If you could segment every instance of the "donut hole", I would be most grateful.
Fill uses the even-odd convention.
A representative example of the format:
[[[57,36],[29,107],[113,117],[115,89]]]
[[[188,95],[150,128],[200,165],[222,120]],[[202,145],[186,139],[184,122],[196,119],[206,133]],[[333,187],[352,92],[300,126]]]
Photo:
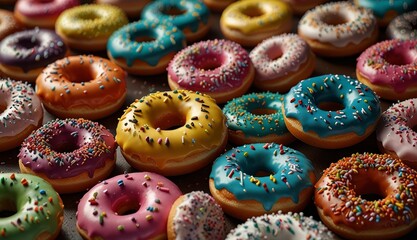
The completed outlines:
[[[140,204],[136,198],[133,198],[129,196],[123,196],[115,201],[112,205],[112,209],[116,215],[123,216],[133,214],[137,212],[140,208]]]
[[[180,9],[174,6],[171,6],[167,7],[161,10],[162,13],[166,15],[175,16],[177,16],[185,14],[187,11],[184,9]]]
[[[101,18],[101,16],[97,13],[94,11],[91,11],[83,13],[78,14],[77,18],[84,21],[93,21]]]
[[[0,114],[4,112],[7,108],[7,104],[5,100],[7,99],[0,99]]]
[[[324,102],[320,102],[317,104],[318,108],[324,111],[334,111],[343,110],[345,107],[342,103],[334,101],[322,101]]]
[[[259,17],[265,14],[265,13],[263,9],[258,7],[259,6],[253,6],[242,10],[241,13],[250,18],[254,18]]]
[[[267,51],[267,57],[272,61],[276,60],[282,57],[283,56],[283,52],[281,48],[282,47],[276,46],[273,47]]]
[[[26,37],[22,37],[17,39],[16,47],[26,49],[31,49],[35,47],[40,45],[40,43],[38,39],[36,37],[32,36],[28,36]]]
[[[264,108],[258,108],[250,110],[251,113],[255,115],[268,115],[277,113],[278,112],[274,109]]]
[[[64,66],[66,67],[65,76],[66,80],[67,80],[73,83],[82,83],[89,82],[96,78],[97,74],[92,70],[91,65],[85,63],[81,65],[71,64]]]
[[[270,169],[261,162],[263,161],[258,161],[258,159],[247,159],[249,160],[245,162],[241,164],[240,163],[241,170],[248,175],[256,177],[266,177],[272,175],[276,174],[275,173],[272,169]]]
[[[262,169],[257,170],[253,175],[252,173],[252,176],[257,177],[263,177],[268,176],[276,174],[275,173],[271,171]]]
[[[416,51],[405,51],[402,49],[396,48],[394,48],[387,52],[383,55],[383,59],[388,63],[392,65],[399,65],[399,66],[403,65],[407,65],[413,63],[416,59]]]
[[[386,192],[388,188],[389,184],[387,180],[385,175],[373,172],[369,172],[364,176],[354,175],[351,181],[354,188],[354,192],[356,193],[356,196],[361,196],[361,198],[370,201],[377,201],[383,199],[387,196]]]
[[[133,39],[137,42],[140,43],[147,42],[151,42],[156,40],[156,38],[149,36],[137,36]]]
[[[0,200],[0,219],[9,217],[14,215],[18,212],[17,211],[16,201],[12,201],[12,199],[9,199],[8,198]]]
[[[79,137],[79,132],[78,134],[74,134],[76,133],[64,130],[58,134],[54,135],[49,141],[50,145],[50,147],[53,151],[61,153],[69,153],[74,151],[80,148],[82,144],[83,143],[79,141],[78,135]]]
[[[186,121],[185,122],[185,118],[181,113],[175,112],[166,112],[161,114],[163,114],[164,115],[159,115],[155,120],[153,124],[153,128],[158,128],[162,130],[175,130],[185,125]]]
[[[195,67],[203,71],[209,71],[214,70],[219,67],[222,66],[222,63],[215,58],[208,58],[203,61],[198,61],[195,65]]]
[[[347,18],[343,15],[338,13],[326,13],[328,14],[323,14],[323,16],[321,18],[322,22],[328,25],[333,26],[341,25],[349,22]]]

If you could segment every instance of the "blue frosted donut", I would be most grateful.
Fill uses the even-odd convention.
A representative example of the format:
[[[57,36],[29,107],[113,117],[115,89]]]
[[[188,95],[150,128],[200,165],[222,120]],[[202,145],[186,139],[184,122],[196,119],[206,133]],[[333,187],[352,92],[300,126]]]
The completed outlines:
[[[310,200],[314,184],[316,180],[312,163],[300,152],[284,146],[273,143],[257,143],[250,145],[245,145],[231,149],[216,159],[213,165],[209,181],[210,192],[225,212],[236,218],[242,219],[274,212],[281,210],[285,212],[293,211],[298,212],[302,210]]]
[[[154,20],[166,21],[170,22],[182,30],[185,35],[188,42],[193,42],[203,38],[206,33],[207,35],[209,28],[209,10],[203,2],[198,0],[157,0],[145,7],[142,12],[141,19]]]
[[[184,48],[186,44],[184,34],[175,26],[167,22],[145,20],[141,20],[124,26],[112,34],[107,43],[107,49],[109,58],[118,65],[125,69],[129,73],[144,75],[152,75],[164,72],[170,61],[178,51]]]
[[[327,74],[302,81],[291,89],[284,98],[283,104],[284,120],[289,131],[297,138],[308,144],[322,148],[341,148],[353,145],[363,140],[372,133],[381,114],[380,101],[374,92],[369,88],[358,81],[347,76]]]
[[[282,103],[283,95],[276,93],[264,92],[266,93],[251,93],[230,101],[224,106],[223,111],[227,119],[227,124],[229,132],[229,140],[238,145],[259,142],[273,142],[285,144],[292,142],[294,138],[287,129],[284,122],[282,114]]]

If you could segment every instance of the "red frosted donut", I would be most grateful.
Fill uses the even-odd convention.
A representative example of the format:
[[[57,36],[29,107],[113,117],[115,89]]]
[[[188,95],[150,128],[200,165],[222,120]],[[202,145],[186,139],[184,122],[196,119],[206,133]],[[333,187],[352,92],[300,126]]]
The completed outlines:
[[[0,9],[0,41],[8,35],[19,30],[21,27],[20,25],[15,18],[12,12],[5,10]]]
[[[79,0],[18,0],[15,6],[14,13],[16,17],[20,22],[29,27],[33,27],[54,28],[56,20],[61,13],[65,10],[80,5]]]
[[[168,67],[168,82],[171,89],[184,89],[201,92],[209,95],[215,99],[218,103],[224,103],[236,97],[243,95],[249,88],[253,81],[255,72],[248,53],[238,44],[234,42],[226,40],[216,40],[218,39],[198,42],[184,49],[175,55],[174,59],[170,63]]]

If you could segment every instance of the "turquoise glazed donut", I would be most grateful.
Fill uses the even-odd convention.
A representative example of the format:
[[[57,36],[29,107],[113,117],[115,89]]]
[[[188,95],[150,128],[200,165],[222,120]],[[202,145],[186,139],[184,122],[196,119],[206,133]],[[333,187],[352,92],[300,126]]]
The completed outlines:
[[[282,114],[282,103],[283,95],[276,93],[264,92],[266,93],[251,93],[230,101],[224,106],[223,111],[227,119],[227,124],[229,132],[229,140],[238,145],[259,142],[274,142],[283,144],[287,144],[291,142],[295,139],[286,128]]]
[[[182,49],[186,46],[185,37],[180,30],[169,22],[162,22],[158,20],[153,21],[147,20],[141,20],[124,26],[112,34],[107,43],[107,49],[109,58],[118,65],[130,73],[142,75],[152,75],[164,72],[170,61],[178,51]]]
[[[381,109],[379,100],[375,93],[369,88],[358,81],[347,76],[328,74],[304,80],[292,88],[284,98],[284,102],[283,110],[285,123],[289,131],[297,138],[308,144],[322,148],[341,148],[353,145],[363,140],[372,133],[381,114]]]
[[[245,145],[231,149],[216,159],[213,165],[209,182],[210,192],[225,212],[236,218],[242,219],[246,219],[253,216],[258,216],[268,213],[276,212],[279,210],[286,212],[292,211],[299,212],[307,205],[310,200],[314,184],[316,180],[312,163],[300,152],[276,143],[258,143],[250,145]]]
[[[173,24],[183,31],[188,42],[193,42],[201,39],[208,33],[209,27],[209,10],[203,2],[198,0],[157,0],[145,7],[142,12],[141,19],[167,21]]]

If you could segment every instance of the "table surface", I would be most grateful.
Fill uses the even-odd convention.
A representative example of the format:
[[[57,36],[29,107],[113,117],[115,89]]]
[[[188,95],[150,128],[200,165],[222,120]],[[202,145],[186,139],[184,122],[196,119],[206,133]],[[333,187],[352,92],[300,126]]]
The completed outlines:
[[[303,152],[313,163],[317,177],[321,176],[322,171],[332,163],[343,157],[348,156],[354,153],[370,152],[379,153],[374,133],[362,142],[351,147],[334,150],[328,150],[316,148],[305,144],[298,140],[287,146]],[[152,76],[146,77],[129,75],[127,81],[128,94],[123,107],[109,117],[97,121],[110,129],[114,135],[115,131],[118,122],[117,118],[121,116],[125,108],[136,99],[155,91],[160,91],[169,90],[166,73],[156,76]],[[83,196],[84,192],[72,194],[61,194],[65,206],[64,223],[58,239],[64,240],[69,239],[73,240],[82,239],[78,233],[75,225],[76,219],[75,215],[79,199]],[[336,74],[343,74],[355,77],[355,72],[356,56],[335,59],[318,57],[315,70],[313,75],[320,75],[329,73]],[[176,183],[184,193],[196,190],[200,190],[209,193],[208,180],[211,169],[211,165],[191,174],[168,178]],[[2,153],[0,157],[0,172],[19,172],[18,161],[17,155],[19,150],[18,148]],[[134,168],[130,167],[118,149],[117,156],[116,166],[110,177],[125,173],[136,172]],[[213,13],[211,17],[212,23],[212,27],[206,39],[223,38],[220,31],[219,22],[220,14]],[[317,212],[312,200],[304,211],[305,215],[311,215],[318,220]],[[228,231],[241,222],[231,217],[226,215],[226,226]],[[417,239],[417,230],[415,230],[401,239]],[[44,119],[44,123],[56,117],[45,111]],[[382,106],[384,110],[392,103],[383,101]],[[106,57],[105,52],[93,53],[99,56]],[[249,92],[260,92],[259,90],[252,88]],[[2,8],[13,9],[9,5]],[[381,33],[384,33],[384,29],[381,29]],[[381,40],[385,37],[381,35]],[[233,147],[228,144],[228,148]],[[296,29],[296,23],[293,28]]]

